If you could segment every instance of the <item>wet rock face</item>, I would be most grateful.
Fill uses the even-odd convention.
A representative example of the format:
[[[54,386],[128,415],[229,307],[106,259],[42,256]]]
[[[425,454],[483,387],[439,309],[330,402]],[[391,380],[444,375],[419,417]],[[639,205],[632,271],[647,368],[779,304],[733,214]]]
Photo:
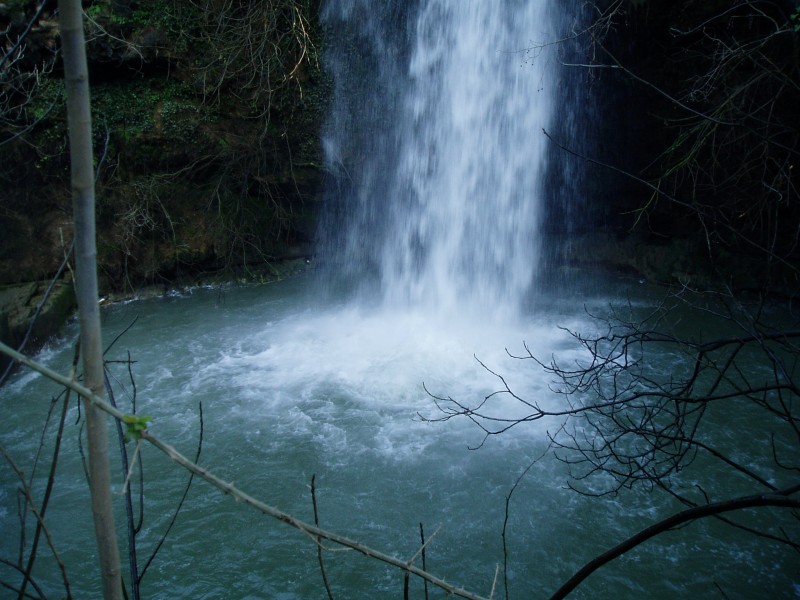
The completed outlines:
[[[6,286],[0,286],[0,341],[12,347],[29,353],[38,349],[51,337],[57,334],[75,310],[75,298],[71,280],[67,277],[55,283],[44,281]],[[0,355],[0,378],[4,374],[10,362],[4,355]]]

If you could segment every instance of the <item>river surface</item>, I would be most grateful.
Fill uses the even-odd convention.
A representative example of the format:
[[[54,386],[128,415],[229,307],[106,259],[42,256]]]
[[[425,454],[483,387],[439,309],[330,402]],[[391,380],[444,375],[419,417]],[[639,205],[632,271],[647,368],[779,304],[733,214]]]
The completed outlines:
[[[135,322],[108,352],[108,360],[131,361],[138,413],[152,417],[151,431],[192,458],[200,435],[200,404],[203,416],[203,444],[200,464],[247,492],[310,523],[314,521],[309,483],[315,474],[320,525],[407,560],[420,546],[420,522],[430,540],[426,553],[427,569],[450,582],[488,597],[497,567],[501,565],[496,597],[502,597],[504,503],[519,475],[547,448],[547,432],[558,428],[557,420],[525,424],[485,441],[479,429],[465,419],[428,423],[421,418],[442,416],[428,391],[474,404],[501,385],[475,358],[500,375],[522,396],[553,407],[564,401],[549,392],[549,379],[531,363],[510,359],[504,349],[521,354],[524,340],[535,355],[570,361],[579,357],[572,341],[558,325],[588,333],[597,328],[585,311],[603,312],[613,302],[629,302],[634,311],[648,309],[661,293],[627,278],[570,287],[571,293],[541,297],[534,311],[510,326],[485,320],[433,319],[418,312],[316,304],[309,281],[303,277],[265,286],[195,290],[190,293],[112,306],[102,311],[106,343]],[[142,598],[325,598],[313,540],[196,480],[171,532],[143,579]],[[662,494],[634,489],[612,497],[590,498],[566,489],[566,466],[549,456],[534,464],[511,497],[507,532],[509,597],[545,598],[586,561],[654,521],[681,508]],[[594,574],[574,595],[579,598],[712,598],[718,584],[729,598],[798,597],[798,556],[707,520],[647,542]],[[99,597],[87,488],[80,462],[78,413],[74,400],[69,411],[55,489],[47,517],[49,531],[69,574],[74,598]],[[0,393],[4,417],[0,426],[0,444],[29,477],[51,400],[60,390],[31,372],[20,371]],[[144,524],[138,538],[140,570],[161,536],[183,492],[188,475],[152,447],[144,447]],[[402,597],[402,573],[350,551],[325,552],[326,569],[336,598]],[[0,467],[0,556],[13,561],[19,548],[18,483],[7,462]],[[66,373],[77,331],[73,324],[62,338],[40,353],[39,360]],[[60,578],[46,546],[34,573],[49,598],[61,596]],[[117,403],[129,411],[134,390],[125,363],[110,364]],[[41,499],[58,409],[47,430],[32,490]],[[519,405],[498,396],[496,414],[519,414]],[[423,598],[422,582],[411,579],[411,597]],[[674,368],[675,356],[663,356],[662,369]],[[8,567],[1,567],[4,581],[17,581]],[[120,521],[125,511],[120,496],[116,508]],[[119,490],[124,476],[117,471],[114,486]],[[714,472],[703,472],[703,482],[714,481]],[[28,514],[27,542],[31,540],[32,520]]]
[[[536,362],[512,358],[529,350],[547,363],[553,356],[567,366],[586,359],[564,328],[589,335],[601,326],[588,315],[604,315],[616,304],[634,320],[653,309],[664,293],[636,280],[592,277],[580,272],[568,283],[543,291],[548,256],[541,225],[556,221],[561,235],[574,231],[584,200],[581,165],[560,159],[542,129],[582,146],[592,137],[592,102],[562,64],[583,62],[567,46],[583,28],[583,3],[521,0],[327,0],[321,10],[327,33],[325,59],[334,92],[323,138],[329,180],[317,252],[329,275],[322,284],[303,277],[265,286],[209,289],[104,308],[104,337],[108,344],[127,329],[108,353],[111,384],[121,409],[152,417],[151,432],[193,457],[202,431],[201,465],[255,497],[312,523],[311,479],[315,478],[319,525],[407,561],[420,549],[420,523],[426,538],[426,568],[433,574],[484,597],[546,598],[588,560],[683,506],[666,494],[639,487],[593,498],[568,490],[568,468],[546,449],[561,420],[527,422],[489,439],[466,417],[444,421],[433,395],[476,406],[489,396],[486,409],[499,418],[522,417],[524,405],[502,391],[506,384],[521,398],[549,409],[566,406]],[[142,579],[142,598],[307,599],[326,597],[313,539],[195,480],[169,535]],[[641,545],[591,576],[575,593],[575,598],[798,598],[800,561],[793,552],[706,518]],[[95,548],[78,441],[81,423],[74,399],[68,413],[58,475],[46,520],[53,544],[67,567],[73,598],[99,598]],[[42,434],[57,386],[23,370],[0,393],[0,444],[42,498],[59,407]],[[188,475],[152,447],[144,447],[144,520],[136,542],[142,572],[184,493]],[[325,568],[336,599],[402,598],[403,573],[361,555],[325,546]],[[708,414],[704,440],[771,478],[771,436],[746,409]],[[22,510],[17,476],[7,460],[0,467],[0,558],[18,565],[21,513],[27,514],[24,548],[31,547],[33,517]],[[722,498],[754,491],[700,459],[669,483]],[[35,578],[48,597],[64,596],[53,554],[41,543]],[[38,359],[66,374],[77,331],[74,325]],[[647,368],[662,380],[687,369],[684,357],[665,351],[648,358]],[[683,334],[715,335],[707,313],[674,314]],[[752,526],[796,527],[798,523],[763,510],[745,515]],[[3,562],[0,580],[15,586],[20,577]],[[421,581],[411,579],[410,597],[425,598]],[[116,507],[124,549],[123,497]],[[505,553],[501,537],[509,495]],[[125,477],[119,468],[113,486],[120,491]]]

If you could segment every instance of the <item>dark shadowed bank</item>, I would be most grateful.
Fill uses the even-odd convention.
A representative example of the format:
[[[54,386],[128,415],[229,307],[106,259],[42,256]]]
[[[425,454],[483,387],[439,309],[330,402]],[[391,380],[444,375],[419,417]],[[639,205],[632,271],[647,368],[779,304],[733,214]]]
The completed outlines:
[[[289,0],[240,5],[210,1],[192,3],[152,0],[139,2],[92,2],[85,6],[97,170],[98,257],[102,291],[130,292],[144,285],[169,286],[185,277],[263,269],[263,265],[306,257],[310,252],[322,164],[318,135],[327,91],[318,53],[322,38],[317,22],[315,1]],[[0,31],[5,30],[4,49],[27,30],[25,40],[3,66],[3,79],[10,84],[0,96],[0,180],[3,190],[0,224],[4,233],[0,256],[0,285],[49,278],[56,271],[72,238],[63,86],[57,25],[50,5],[37,12],[38,2],[16,0],[0,5]]]

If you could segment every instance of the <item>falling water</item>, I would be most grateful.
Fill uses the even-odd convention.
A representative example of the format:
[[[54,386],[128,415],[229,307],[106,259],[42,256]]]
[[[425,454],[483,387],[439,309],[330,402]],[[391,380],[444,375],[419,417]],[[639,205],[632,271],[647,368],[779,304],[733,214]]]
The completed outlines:
[[[422,0],[418,2],[377,3],[330,0],[324,18],[338,33],[328,62],[336,84],[334,105],[325,140],[330,167],[337,173],[335,190],[330,193],[331,212],[326,222],[324,253],[338,258],[340,271],[377,295],[385,305],[417,308],[447,316],[457,309],[503,316],[516,313],[535,283],[539,249],[537,229],[541,218],[548,141],[543,132],[553,120],[557,67],[545,43],[554,39],[554,8],[548,0]]]

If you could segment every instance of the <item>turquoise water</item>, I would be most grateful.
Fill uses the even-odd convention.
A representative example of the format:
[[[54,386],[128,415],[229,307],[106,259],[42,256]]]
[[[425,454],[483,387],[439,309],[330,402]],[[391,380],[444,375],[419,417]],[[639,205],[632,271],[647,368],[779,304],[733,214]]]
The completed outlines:
[[[614,282],[602,293],[576,288],[569,297],[542,298],[534,315],[510,325],[472,320],[433,321],[420,313],[315,305],[304,278],[258,287],[195,290],[187,294],[111,306],[102,311],[107,342],[136,321],[106,356],[111,360],[132,361],[138,413],[152,416],[151,431],[191,458],[197,449],[202,403],[203,445],[200,464],[255,496],[310,523],[313,519],[309,481],[315,474],[320,525],[408,561],[419,547],[419,523],[432,539],[427,549],[427,566],[433,574],[487,597],[498,565],[503,563],[502,539],[505,499],[521,472],[546,449],[547,435],[561,424],[554,421],[527,424],[481,443],[481,431],[465,419],[426,423],[441,414],[425,389],[472,403],[498,389],[498,379],[478,365],[475,356],[526,397],[552,407],[563,401],[549,391],[549,380],[530,364],[510,359],[504,351],[521,352],[524,339],[536,355],[574,361],[579,356],[569,337],[557,324],[588,333],[595,327],[583,308],[599,310],[634,293],[634,305],[645,309],[659,293],[629,281]],[[306,535],[241,505],[201,481],[195,481],[172,531],[142,581],[142,598],[325,598],[314,543]],[[681,507],[663,493],[633,489],[614,497],[590,498],[566,489],[567,467],[549,456],[534,465],[511,497],[508,527],[510,598],[546,597],[588,559]],[[784,547],[757,540],[709,519],[658,537],[600,570],[576,591],[575,598],[636,598],[715,597],[717,584],[729,598],[797,597],[799,558]],[[87,492],[78,447],[78,413],[73,401],[68,416],[54,496],[45,521],[67,570],[74,598],[99,597]],[[22,370],[0,393],[3,410],[0,443],[29,477],[50,403],[60,390],[40,377]],[[154,448],[144,447],[144,524],[136,542],[142,566],[171,518],[188,476]],[[402,597],[402,574],[352,551],[325,551],[326,570],[336,598]],[[19,550],[18,483],[7,462],[0,467],[0,557],[15,562]],[[738,432],[755,429],[744,414],[726,417],[718,438],[754,461],[764,460],[764,438],[744,439]],[[72,326],[38,358],[63,373],[68,366],[77,329]],[[49,549],[42,545],[35,575],[48,598],[64,595]],[[712,465],[696,464],[679,483],[724,489],[734,481],[716,475]],[[129,408],[133,391],[126,364],[114,363],[110,369],[118,403]],[[54,429],[52,416],[32,486],[41,498]],[[497,397],[495,414],[519,414],[519,405]],[[122,496],[117,501],[121,546],[125,548]],[[411,597],[423,598],[422,583],[411,579]],[[0,566],[3,581],[17,583],[15,572]],[[746,518],[774,520],[776,513],[759,512]],[[662,356],[664,370],[675,367],[675,356]],[[29,514],[26,541],[30,543],[33,522]],[[124,477],[118,471],[114,485],[119,488]]]

